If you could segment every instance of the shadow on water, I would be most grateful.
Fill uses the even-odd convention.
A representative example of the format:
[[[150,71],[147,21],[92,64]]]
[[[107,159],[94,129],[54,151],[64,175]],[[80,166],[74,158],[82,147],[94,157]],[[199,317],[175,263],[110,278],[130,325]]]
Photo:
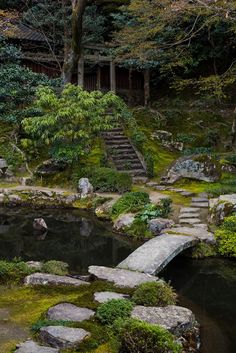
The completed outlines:
[[[236,353],[236,324],[235,320],[236,316],[236,265],[235,261],[220,259],[194,260],[182,257],[176,257],[159,276],[171,281],[172,286],[176,289],[179,295],[179,304],[190,308],[195,314],[198,321],[201,325],[201,337],[202,341],[201,350],[202,353]]]
[[[15,257],[19,257],[26,261],[31,260],[49,260],[53,259],[67,262],[73,272],[82,273],[86,273],[89,265],[97,265],[112,266],[116,265],[125,258],[135,249],[136,245],[131,243],[124,238],[112,233],[111,225],[100,221],[90,213],[76,210],[38,210],[16,209],[3,209],[0,209],[0,259],[12,259]],[[32,226],[34,218],[43,217],[48,225],[48,232],[41,234],[35,233]]]

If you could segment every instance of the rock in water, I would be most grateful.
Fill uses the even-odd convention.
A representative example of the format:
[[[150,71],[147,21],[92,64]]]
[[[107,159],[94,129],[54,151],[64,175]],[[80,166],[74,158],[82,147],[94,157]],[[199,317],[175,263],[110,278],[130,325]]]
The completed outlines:
[[[47,225],[44,219],[42,218],[36,218],[35,220],[34,218],[33,224],[33,228],[38,231],[44,231],[48,229]]]
[[[79,192],[82,199],[85,198],[89,197],[93,195],[93,187],[91,183],[90,183],[88,178],[82,178],[79,180],[78,187],[78,192]]]
[[[53,348],[49,347],[41,346],[32,341],[26,341],[18,346],[17,351],[16,349],[15,353],[59,353],[59,351],[57,348]]]
[[[0,176],[2,175],[4,176],[7,170],[8,166],[8,165],[5,159],[4,159],[0,157]]]
[[[60,326],[49,326],[45,327],[40,328],[40,338],[44,343],[56,348],[77,348],[80,343],[86,338],[90,337],[90,333],[84,330],[85,329],[76,328],[72,328]]]
[[[127,227],[130,227],[134,221],[135,219],[135,215],[130,213],[126,214],[123,214],[118,217],[114,223],[114,229],[119,230],[123,230]]]

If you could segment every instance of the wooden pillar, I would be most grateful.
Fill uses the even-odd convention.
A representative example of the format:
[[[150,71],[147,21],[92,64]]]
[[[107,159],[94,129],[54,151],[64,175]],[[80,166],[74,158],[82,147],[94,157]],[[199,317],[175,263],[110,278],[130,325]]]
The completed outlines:
[[[97,82],[96,86],[97,90],[101,90],[101,68],[98,64],[97,71]]]
[[[149,102],[150,98],[150,70],[148,69],[147,68],[144,72],[144,105],[147,106]]]
[[[83,89],[84,87],[84,60],[83,56],[81,56],[78,63],[78,85],[82,87]]]
[[[128,76],[129,84],[129,92],[128,100],[129,106],[132,102],[132,73],[133,73],[132,69],[129,69],[129,78]]]
[[[110,64],[110,90],[115,93],[116,93],[116,70],[114,61],[111,61]]]

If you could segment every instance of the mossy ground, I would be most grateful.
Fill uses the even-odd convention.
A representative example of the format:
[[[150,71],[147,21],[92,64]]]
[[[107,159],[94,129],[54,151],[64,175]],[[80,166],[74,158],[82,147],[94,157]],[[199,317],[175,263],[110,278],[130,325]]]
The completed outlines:
[[[69,302],[82,307],[86,307],[92,309],[96,309],[98,305],[93,299],[94,293],[98,291],[115,291],[130,294],[131,290],[123,288],[122,289],[116,288],[111,284],[101,281],[95,281],[88,285],[82,286],[77,288],[73,287],[40,287],[0,287],[0,308],[7,308],[10,312],[10,322],[28,330],[34,323],[45,318],[46,311],[52,306],[62,302]],[[108,347],[110,339],[109,335],[105,328],[95,319],[78,324],[72,326],[83,328],[91,332],[92,336],[82,344],[79,349],[75,350],[66,351],[67,353],[84,352],[109,353],[109,351],[104,350]],[[0,352],[8,353],[15,348],[16,340],[8,342],[0,343]],[[111,349],[110,353],[114,353]]]

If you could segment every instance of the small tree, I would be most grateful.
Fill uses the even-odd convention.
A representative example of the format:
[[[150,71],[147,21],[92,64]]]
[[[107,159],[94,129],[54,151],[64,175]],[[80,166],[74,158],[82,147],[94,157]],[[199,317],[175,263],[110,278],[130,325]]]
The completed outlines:
[[[58,97],[52,89],[43,87],[39,88],[37,92],[37,99],[34,106],[38,109],[39,114],[34,117],[24,119],[23,124],[25,131],[35,139],[48,145],[53,158],[66,161],[71,163],[77,160],[82,156],[88,153],[93,143],[94,138],[101,132],[109,129],[116,125],[120,119],[130,119],[130,114],[127,107],[123,101],[112,92],[104,94],[98,91],[88,92],[84,90],[80,87],[68,84]]]

